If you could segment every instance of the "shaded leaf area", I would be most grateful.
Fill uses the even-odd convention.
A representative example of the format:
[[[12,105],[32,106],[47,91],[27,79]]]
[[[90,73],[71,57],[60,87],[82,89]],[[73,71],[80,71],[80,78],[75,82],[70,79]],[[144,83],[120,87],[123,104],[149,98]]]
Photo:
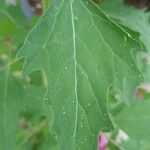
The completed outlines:
[[[43,98],[44,90],[41,86],[37,86],[26,84],[22,80],[15,77],[6,70],[7,71],[1,72],[0,73],[0,105],[0,132],[1,130],[0,139],[0,149],[5,150],[11,150],[9,149],[16,150],[46,150],[48,146],[49,147],[53,149],[57,149],[57,143],[53,135],[50,134],[50,127],[52,123],[52,115],[51,110],[49,106],[45,107],[42,100]]]
[[[123,96],[123,101],[127,102],[132,99],[135,88],[142,80],[142,76],[137,67],[135,62],[135,58],[133,55],[142,50],[139,43],[131,37],[131,35],[115,24],[100,10],[94,2],[83,0],[78,0],[74,1],[70,0],[58,0],[53,2],[50,8],[45,13],[34,28],[28,35],[23,46],[17,56],[20,58],[25,57],[25,62],[23,70],[24,74],[28,74],[36,70],[42,70],[46,73],[48,86],[44,103],[46,106],[51,105],[54,115],[54,120],[52,128],[57,137],[58,141],[59,149],[71,150],[75,149],[88,150],[95,150],[97,147],[97,142],[100,130],[107,129],[111,130],[114,129],[114,125],[111,120],[110,114],[108,110],[107,102],[108,92],[111,85],[119,88]]]

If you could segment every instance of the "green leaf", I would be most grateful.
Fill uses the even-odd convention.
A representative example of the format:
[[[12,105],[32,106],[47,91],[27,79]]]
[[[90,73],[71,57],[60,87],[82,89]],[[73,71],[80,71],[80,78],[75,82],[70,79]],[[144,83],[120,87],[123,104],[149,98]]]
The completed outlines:
[[[149,43],[150,27],[149,29],[150,24],[149,20],[150,18],[150,14],[149,12],[145,12],[145,10],[141,9],[143,10],[136,9],[130,6],[127,6],[123,4],[123,0],[106,0],[101,2],[99,7],[110,17],[114,19],[117,23],[121,24],[139,33],[140,35],[140,39],[145,45],[148,51],[150,50],[150,41]]]
[[[108,94],[110,86],[115,86],[121,90],[124,96],[124,101],[130,101],[132,99],[135,88],[142,79],[142,76],[137,67],[135,61],[135,55],[138,51],[142,51],[139,43],[131,37],[129,33],[120,28],[105,16],[102,12],[93,2],[85,0],[55,0],[41,18],[37,24],[29,34],[26,39],[24,45],[18,54],[18,58],[25,57],[25,62],[23,70],[24,74],[28,74],[36,70],[42,70],[46,73],[48,85],[44,103],[46,106],[51,105],[53,110],[54,116],[53,131],[56,135],[58,139],[59,149],[71,150],[75,149],[88,150],[95,150],[97,147],[97,141],[100,130],[107,129],[114,130],[114,125],[112,122],[107,106]]]
[[[18,47],[22,44],[25,37],[28,31],[26,28],[27,28],[26,23],[27,25],[25,18],[22,13],[21,10],[18,5],[17,6],[13,6],[7,7],[6,6],[1,8],[0,13],[0,55],[5,53],[6,54],[10,50],[10,46],[13,51],[20,48]]]
[[[136,149],[149,149],[150,147],[149,143],[150,137],[150,132],[149,128],[150,120],[150,114],[149,109],[150,105],[150,101],[149,100],[147,101],[135,101],[129,106],[124,107],[124,109],[114,117],[116,118],[114,119],[118,127],[120,128],[127,133],[129,137],[129,141],[123,142],[122,145],[124,148],[129,150]]]
[[[0,1],[0,6],[3,8],[5,5],[5,1],[3,0]]]
[[[117,115],[115,120],[119,128],[121,128],[126,131],[126,132],[129,136],[129,141],[127,142],[122,143],[122,146],[126,149],[148,149],[150,148],[149,143],[149,137],[150,139],[149,132],[149,125],[148,127],[149,122],[148,121],[149,111],[148,106],[149,108],[149,102],[144,101],[142,102],[135,102],[129,107],[126,106],[123,110],[118,113],[120,111],[116,111]],[[132,29],[140,34],[140,40],[143,42],[147,49],[148,52],[150,48],[149,40],[150,30],[149,25],[150,27],[149,17],[150,19],[150,13],[143,10],[135,9],[135,8],[123,5],[123,1],[117,0],[114,1],[106,0],[105,1],[101,3],[99,7],[106,13],[115,21],[120,25],[123,25]],[[144,74],[145,82],[150,82],[149,73],[150,68],[148,63],[144,68]]]
[[[35,133],[35,131],[40,134],[39,138],[41,143],[38,146],[42,149],[40,150],[45,150],[45,145],[50,148],[55,149],[57,145],[56,142],[55,138],[49,133],[49,129],[52,123],[52,116],[51,109],[48,107],[42,106],[43,104],[42,98],[43,98],[44,91],[42,87],[28,85],[23,83],[21,80],[15,77],[8,73],[8,69],[4,72],[0,72],[0,127],[0,133],[1,131],[0,138],[0,149],[3,150],[20,150],[25,149],[29,150],[29,147],[33,147],[34,146],[33,139],[36,138]],[[44,116],[49,120],[49,123],[42,126],[40,125],[45,121],[40,119]],[[27,124],[30,126],[26,128]],[[39,139],[36,140],[39,141]],[[43,131],[46,130],[48,131]],[[28,143],[28,148],[27,146]]]

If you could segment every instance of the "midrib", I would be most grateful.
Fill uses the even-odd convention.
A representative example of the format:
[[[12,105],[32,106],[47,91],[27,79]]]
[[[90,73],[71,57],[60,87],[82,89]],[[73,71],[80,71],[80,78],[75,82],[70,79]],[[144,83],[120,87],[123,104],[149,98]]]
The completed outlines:
[[[75,82],[75,88],[74,86],[75,94],[75,98],[76,102],[75,100],[76,108],[76,116],[75,121],[74,136],[73,134],[74,138],[76,134],[77,120],[78,110],[78,106],[77,91],[77,64],[76,49],[76,38],[75,29],[74,20],[73,5],[73,1],[75,0],[70,0],[70,4],[71,14],[72,27],[73,37],[73,47],[74,53],[73,51],[74,55],[74,63],[75,73],[74,71],[75,75],[75,78],[74,76]]]

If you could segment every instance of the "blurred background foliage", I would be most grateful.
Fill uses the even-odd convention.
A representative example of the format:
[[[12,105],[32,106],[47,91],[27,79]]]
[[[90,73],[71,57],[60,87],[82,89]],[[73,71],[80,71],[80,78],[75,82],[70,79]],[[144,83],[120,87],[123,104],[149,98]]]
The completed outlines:
[[[33,73],[29,76],[23,77],[21,73],[22,66],[23,64],[23,60],[16,60],[16,54],[17,52],[23,44],[25,38],[27,34],[34,26],[46,7],[47,7],[47,3],[44,3],[44,10],[42,6],[42,1],[30,0],[32,1],[22,0],[1,0],[0,3],[0,67],[0,125],[0,132],[1,130],[0,139],[0,149],[4,150],[8,150],[12,149],[17,150],[29,149],[36,150],[41,149],[45,149],[49,147],[55,150],[57,147],[55,136],[50,133],[50,130],[52,122],[51,108],[44,106],[43,101],[39,101],[44,97],[45,89],[43,83],[43,76],[41,72],[37,71]],[[51,114],[48,116],[45,114]]]
[[[150,122],[150,113],[149,109],[150,105],[150,52],[150,14],[149,10],[150,6],[150,0],[123,0],[125,1],[119,0],[103,0],[99,6],[113,21],[129,33],[136,39],[141,41],[147,52],[148,53],[142,53],[137,55],[137,63],[139,68],[143,74],[144,78],[144,82],[135,89],[135,96],[134,100],[130,103],[126,105],[122,102],[121,94],[119,93],[119,89],[114,89],[113,86],[110,90],[109,107],[116,123],[118,127],[124,131],[129,136],[129,140],[120,143],[119,146],[125,149],[130,150],[137,149],[142,150],[146,150],[150,149],[150,143],[149,145],[150,135],[150,130],[148,126]]]

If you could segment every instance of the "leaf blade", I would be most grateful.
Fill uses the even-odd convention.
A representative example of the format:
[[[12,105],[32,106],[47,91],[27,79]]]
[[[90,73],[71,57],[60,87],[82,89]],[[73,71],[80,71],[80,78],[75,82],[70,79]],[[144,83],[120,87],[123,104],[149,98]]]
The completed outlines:
[[[52,106],[54,113],[54,118],[53,130],[56,134],[59,142],[60,149],[96,149],[98,136],[100,131],[105,128],[113,129],[114,124],[112,122],[107,106],[108,92],[111,85],[114,85],[121,88],[125,95],[129,98],[133,96],[133,92],[137,83],[139,83],[142,79],[141,74],[135,64],[135,62],[131,54],[132,49],[141,51],[137,43],[127,35],[127,33],[117,26],[108,18],[91,2],[85,0],[81,0],[74,1],[70,0],[64,1],[55,1],[42,17],[37,25],[29,34],[27,37],[24,45],[18,54],[18,57],[26,57],[24,67],[25,73],[29,73],[35,70],[41,69],[44,70],[47,76],[48,83],[47,96],[47,102]],[[128,87],[132,87],[130,91],[126,91]],[[129,84],[128,80],[132,80],[132,84]],[[124,36],[126,36],[126,41],[124,40]],[[118,44],[120,44],[118,50],[117,48]],[[33,49],[29,52],[29,48]],[[120,52],[121,49],[123,53]]]

